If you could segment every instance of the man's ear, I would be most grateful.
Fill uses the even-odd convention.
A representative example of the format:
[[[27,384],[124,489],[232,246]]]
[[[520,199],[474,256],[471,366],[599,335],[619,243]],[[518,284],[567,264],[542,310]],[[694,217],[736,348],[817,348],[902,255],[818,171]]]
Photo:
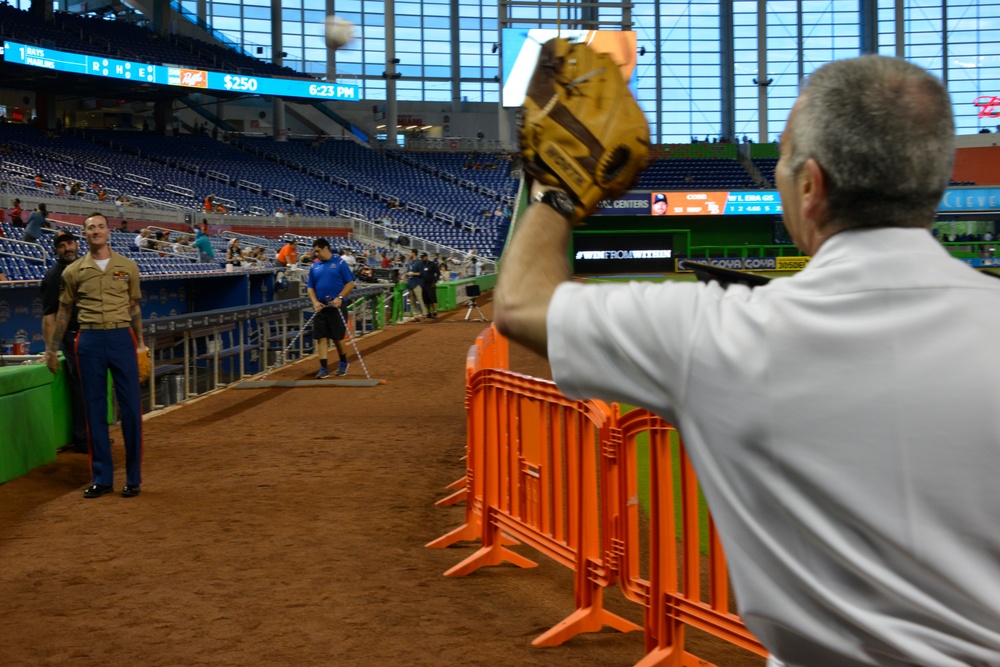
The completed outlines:
[[[828,185],[827,177],[822,168],[815,159],[810,158],[804,164],[801,170],[797,185],[800,191],[800,200],[802,204],[802,218],[811,222],[819,229],[823,227],[828,220],[829,216],[827,185]]]

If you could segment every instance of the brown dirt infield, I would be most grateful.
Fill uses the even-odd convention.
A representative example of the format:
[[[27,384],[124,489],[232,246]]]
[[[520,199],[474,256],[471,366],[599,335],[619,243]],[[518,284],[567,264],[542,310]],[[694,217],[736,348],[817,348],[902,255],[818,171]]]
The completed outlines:
[[[462,523],[462,507],[438,508],[433,504],[464,471],[464,361],[469,346],[485,325],[462,321],[464,311],[455,311],[432,323],[399,325],[358,341],[373,377],[387,379],[386,385],[367,388],[277,388],[218,392],[146,419],[143,492],[133,500],[114,495],[88,501],[81,497],[90,475],[86,456],[62,452],[55,462],[0,487],[0,622],[4,629],[0,652],[6,665],[258,666],[507,665],[550,667],[631,666],[644,655],[642,633],[605,632],[580,636],[557,648],[532,648],[530,640],[572,612],[572,572],[525,547],[515,548],[539,563],[539,568],[488,567],[464,578],[445,578],[442,573],[477,548],[475,542],[435,551],[422,545]],[[763,660],[696,634],[688,648],[723,667],[761,666]],[[547,377],[545,361],[515,347],[511,365],[520,372]],[[272,374],[270,379],[310,379],[318,364],[313,357]],[[606,606],[641,625],[641,609],[612,591]],[[116,445],[116,488],[124,482],[121,446]],[[351,377],[363,377],[361,366],[352,359]]]

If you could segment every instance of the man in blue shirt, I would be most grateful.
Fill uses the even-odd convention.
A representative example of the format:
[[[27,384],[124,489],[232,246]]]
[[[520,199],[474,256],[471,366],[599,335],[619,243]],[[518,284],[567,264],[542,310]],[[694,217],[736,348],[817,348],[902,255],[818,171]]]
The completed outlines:
[[[198,230],[199,234],[195,240],[193,245],[199,250],[199,261],[204,263],[214,261],[214,251],[209,236],[205,233]]]
[[[26,242],[38,243],[41,238],[43,227],[47,226],[46,218],[47,212],[45,203],[39,203],[35,211],[30,214],[27,223],[22,240]]]
[[[328,340],[332,338],[339,354],[338,376],[346,375],[348,363],[343,339],[346,333],[346,322],[347,316],[346,297],[353,290],[355,285],[353,274],[348,264],[331,252],[329,242],[324,238],[317,238],[313,243],[314,251],[318,260],[311,266],[307,282],[307,291],[317,315],[313,321],[313,335],[316,345],[321,367],[316,375],[317,380],[329,377],[327,354],[328,350]]]
[[[423,262],[419,259],[415,249],[411,249],[409,260],[406,265],[404,278],[407,284],[407,288],[409,292],[411,301],[411,316],[416,320],[421,319],[425,312],[423,301]]]

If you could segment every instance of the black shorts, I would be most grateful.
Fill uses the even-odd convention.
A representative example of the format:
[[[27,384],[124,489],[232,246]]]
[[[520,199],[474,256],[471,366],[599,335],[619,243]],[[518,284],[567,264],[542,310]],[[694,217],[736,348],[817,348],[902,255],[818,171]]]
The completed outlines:
[[[338,314],[336,306],[328,305],[319,311],[313,322],[313,340],[326,339],[343,340],[346,334],[346,329],[345,322],[348,316],[348,312],[346,306],[342,305]]]
[[[429,284],[424,284],[422,291],[422,297],[425,305],[437,305],[437,300],[436,283]]]

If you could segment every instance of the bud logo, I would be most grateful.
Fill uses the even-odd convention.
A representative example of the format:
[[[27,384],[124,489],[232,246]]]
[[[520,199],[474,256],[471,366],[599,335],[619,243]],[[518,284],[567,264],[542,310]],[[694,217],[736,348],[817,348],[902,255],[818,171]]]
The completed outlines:
[[[169,68],[168,73],[168,85],[177,85],[189,87],[207,88],[208,84],[207,76],[207,72],[201,70],[197,70],[176,68]]]

